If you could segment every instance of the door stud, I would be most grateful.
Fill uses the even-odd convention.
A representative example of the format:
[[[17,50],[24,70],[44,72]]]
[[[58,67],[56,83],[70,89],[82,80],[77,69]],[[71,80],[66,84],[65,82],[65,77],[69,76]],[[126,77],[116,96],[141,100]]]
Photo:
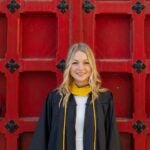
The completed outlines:
[[[59,4],[57,6],[58,10],[59,8],[61,13],[65,13],[69,8],[69,6],[67,2],[65,1],[67,0],[61,0]]]
[[[139,73],[143,71],[146,67],[146,66],[141,60],[137,60],[136,63],[135,62],[132,66],[135,70],[136,68],[137,73]]]
[[[92,10],[96,7],[89,1],[91,0],[85,0],[82,6],[82,7],[86,13],[90,13],[91,11]]]
[[[132,6],[132,10],[133,10],[138,14],[142,13],[140,12],[146,7],[139,1],[138,1]]]
[[[10,61],[4,66],[8,69],[9,69],[10,72],[13,73],[20,67],[19,64],[18,64],[12,59],[8,60]]]
[[[12,13],[16,12],[15,11],[15,9],[19,9],[20,8],[20,4],[18,4],[15,0],[11,0],[11,1],[7,6],[7,7],[10,11]]]
[[[10,120],[5,126],[6,129],[11,133],[12,133],[16,130],[18,129],[16,128],[20,128],[19,127],[15,122],[14,120]]]
[[[138,120],[132,125],[132,128],[139,134],[144,130],[146,129],[146,125],[144,125],[142,121]]]
[[[55,66],[62,71],[63,73],[65,69],[65,63],[66,63],[64,59],[63,59]]]

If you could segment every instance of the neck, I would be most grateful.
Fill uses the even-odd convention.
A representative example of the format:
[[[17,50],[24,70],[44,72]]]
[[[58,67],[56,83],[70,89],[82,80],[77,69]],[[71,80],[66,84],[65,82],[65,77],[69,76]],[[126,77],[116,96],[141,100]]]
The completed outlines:
[[[73,84],[74,84],[79,88],[89,86],[89,83],[85,82],[87,83],[78,83],[74,82]]]
[[[87,84],[81,84],[83,85],[74,84],[79,88],[80,88],[84,87],[89,86],[88,82]]]

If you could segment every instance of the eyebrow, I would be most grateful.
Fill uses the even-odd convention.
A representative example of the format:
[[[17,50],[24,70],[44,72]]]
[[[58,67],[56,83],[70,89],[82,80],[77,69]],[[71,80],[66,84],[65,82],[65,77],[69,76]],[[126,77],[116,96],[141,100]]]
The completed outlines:
[[[84,59],[84,61],[90,61],[88,59]],[[78,61],[80,60],[73,59],[73,61]]]

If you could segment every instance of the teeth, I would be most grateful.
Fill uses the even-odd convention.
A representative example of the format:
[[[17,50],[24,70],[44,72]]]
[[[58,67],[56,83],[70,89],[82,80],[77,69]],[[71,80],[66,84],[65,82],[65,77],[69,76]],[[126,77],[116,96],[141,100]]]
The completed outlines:
[[[83,75],[77,75],[80,77],[85,76]]]
[[[76,73],[79,75],[84,75],[84,73]]]

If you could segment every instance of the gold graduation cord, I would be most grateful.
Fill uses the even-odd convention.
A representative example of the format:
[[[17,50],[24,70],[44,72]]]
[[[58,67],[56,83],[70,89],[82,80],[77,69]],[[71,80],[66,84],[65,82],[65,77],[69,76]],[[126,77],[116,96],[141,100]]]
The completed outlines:
[[[64,109],[64,116],[63,129],[63,150],[65,150],[65,136],[66,122],[66,110],[67,104],[65,104]]]
[[[94,145],[93,149],[96,150],[96,127],[97,129],[96,122],[96,115],[95,104],[93,100],[92,104],[93,108],[94,122],[94,143],[93,147]]]

